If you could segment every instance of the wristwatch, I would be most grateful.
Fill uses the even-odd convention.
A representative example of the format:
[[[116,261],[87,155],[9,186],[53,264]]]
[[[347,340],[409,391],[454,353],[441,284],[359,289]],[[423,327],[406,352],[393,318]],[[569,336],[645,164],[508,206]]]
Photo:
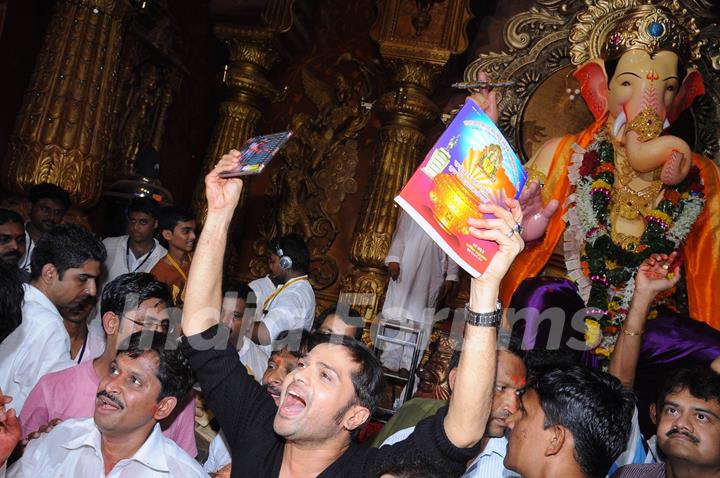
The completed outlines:
[[[498,299],[496,311],[480,313],[470,310],[469,303],[466,303],[465,308],[465,320],[469,325],[484,327],[496,327],[500,324],[502,317],[502,310],[503,312],[502,302]]]

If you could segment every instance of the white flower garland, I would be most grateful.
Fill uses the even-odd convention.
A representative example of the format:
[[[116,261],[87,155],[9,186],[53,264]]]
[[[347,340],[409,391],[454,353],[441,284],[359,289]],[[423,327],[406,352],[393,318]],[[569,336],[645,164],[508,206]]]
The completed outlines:
[[[585,152],[591,150],[597,151],[599,143],[606,139],[604,133],[600,131],[586,151],[576,143],[573,147],[575,152],[572,156],[568,169],[568,177],[573,188],[566,202],[567,210],[563,218],[567,222],[564,237],[566,264],[569,277],[577,284],[581,297],[587,302],[592,284],[589,278],[583,272],[580,259],[583,240],[592,245],[599,237],[608,235],[607,229],[598,222],[592,203],[592,178],[579,175],[579,169],[583,161]],[[683,205],[682,210],[666,233],[666,237],[674,243],[677,249],[685,241],[705,205],[705,198],[692,196],[682,201]],[[608,294],[610,298],[621,294],[620,310],[614,315],[613,325],[620,326],[624,320],[635,288],[635,279],[637,268],[622,267],[631,274],[622,291],[612,286],[608,286]],[[602,339],[598,346],[611,351],[614,347],[617,336],[606,336],[601,329]]]

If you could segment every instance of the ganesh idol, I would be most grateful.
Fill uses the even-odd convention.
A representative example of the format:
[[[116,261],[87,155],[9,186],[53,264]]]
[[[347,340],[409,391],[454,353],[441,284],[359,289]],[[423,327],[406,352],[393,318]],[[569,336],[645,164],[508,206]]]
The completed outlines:
[[[694,46],[697,30],[693,22],[676,2],[649,3],[630,0],[595,0],[577,17],[570,36],[571,54],[582,94],[596,121],[579,133],[553,139],[544,144],[527,164],[529,175],[540,180],[527,185],[520,198],[526,213],[522,233],[527,245],[502,285],[505,303],[524,278],[540,275],[553,254],[563,256],[567,277],[576,283],[586,305],[602,312],[587,320],[587,344],[601,361],[609,358],[629,305],[638,266],[651,254],[680,251],[684,281],[672,291],[656,300],[651,317],[661,311],[688,313],[695,320],[720,329],[720,221],[719,172],[714,162],[694,153],[684,140],[666,131],[704,90],[701,74],[690,66],[698,54]]]

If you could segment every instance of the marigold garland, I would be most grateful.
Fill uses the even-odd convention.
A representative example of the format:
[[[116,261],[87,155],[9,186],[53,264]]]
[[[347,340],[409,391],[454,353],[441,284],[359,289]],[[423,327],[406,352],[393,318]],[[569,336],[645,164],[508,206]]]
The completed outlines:
[[[680,247],[704,206],[703,184],[698,168],[693,165],[685,180],[674,186],[664,185],[663,197],[655,209],[649,211],[645,217],[646,228],[633,250],[626,250],[612,240],[610,234],[610,213],[612,205],[612,190],[615,179],[615,151],[605,132],[601,130],[582,156],[582,161],[577,170],[579,176],[575,184],[576,197],[586,194],[590,194],[590,201],[578,200],[571,207],[577,208],[577,213],[567,217],[578,217],[578,224],[574,224],[584,232],[585,239],[580,258],[583,272],[590,280],[591,286],[587,306],[606,311],[602,318],[587,319],[588,332],[585,340],[596,354],[608,358],[612,352],[621,325],[625,317],[634,288],[634,277],[640,264],[653,253],[670,253]]]

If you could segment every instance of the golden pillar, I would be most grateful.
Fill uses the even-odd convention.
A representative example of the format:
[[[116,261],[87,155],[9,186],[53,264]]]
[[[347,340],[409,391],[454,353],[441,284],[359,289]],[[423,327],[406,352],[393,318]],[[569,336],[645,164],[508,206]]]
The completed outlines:
[[[274,0],[268,3],[259,22],[265,26],[255,27],[222,24],[215,27],[215,35],[227,46],[229,58],[222,80],[223,100],[218,109],[218,119],[213,132],[202,169],[203,175],[209,172],[222,155],[231,149],[238,149],[246,140],[254,135],[257,124],[262,115],[262,108],[279,93],[267,78],[268,73],[279,57],[277,46],[277,34],[288,31],[292,25],[292,0]],[[194,208],[204,220],[205,210],[204,186],[201,180],[196,190],[193,202]],[[249,186],[246,182],[238,209],[241,209]]]
[[[129,8],[126,0],[59,0],[56,4],[36,65],[10,140],[3,173],[3,186],[8,191],[20,193],[30,185],[41,182],[52,182],[69,191],[75,204],[81,207],[91,206],[98,200],[102,187],[104,157],[108,149],[116,77],[124,29],[123,24]]]
[[[387,283],[384,260],[387,254],[399,211],[393,201],[418,165],[425,153],[425,127],[439,115],[439,109],[429,98],[437,78],[452,54],[461,53],[468,46],[463,30],[471,17],[466,0],[452,0],[435,5],[435,2],[404,2],[400,0],[380,0],[378,19],[370,34],[380,45],[380,52],[392,73],[392,88],[375,103],[374,108],[382,122],[373,176],[356,229],[350,257],[354,265],[352,273],[343,280],[343,296],[361,310],[366,321],[372,321],[379,308]]]

